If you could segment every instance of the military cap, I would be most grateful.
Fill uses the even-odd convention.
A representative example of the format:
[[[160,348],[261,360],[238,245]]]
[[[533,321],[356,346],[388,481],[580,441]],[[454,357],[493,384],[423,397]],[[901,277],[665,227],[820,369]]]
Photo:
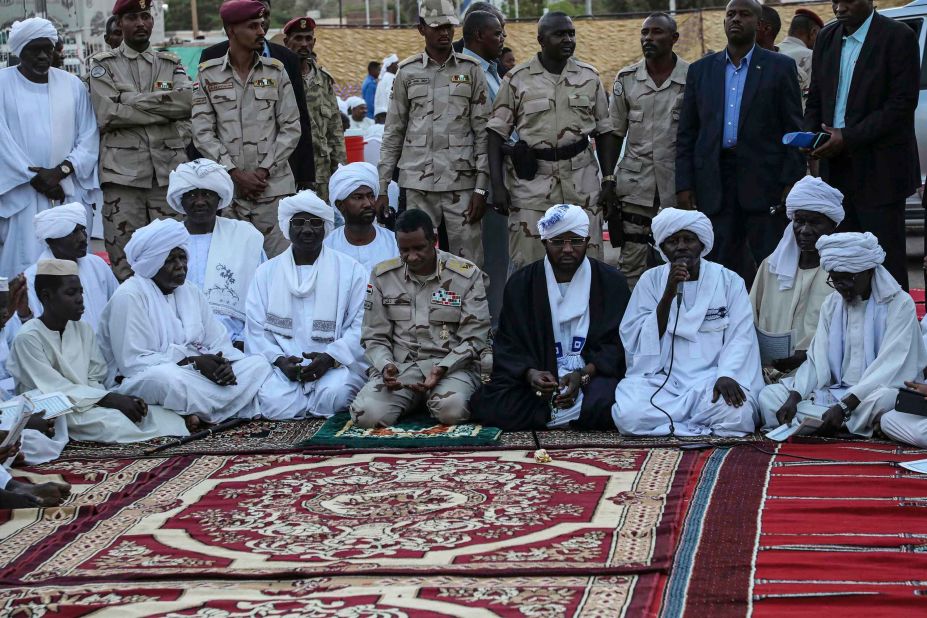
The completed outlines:
[[[456,26],[460,23],[457,14],[457,10],[454,0],[422,0],[419,6],[419,16],[425,23],[428,27],[437,27],[448,24]]]
[[[117,0],[113,8],[112,13],[117,16],[125,14],[145,12],[151,10],[152,0]]]
[[[288,36],[291,32],[312,31],[317,27],[314,18],[304,16],[295,18],[286,23],[286,24],[283,28],[283,34]]]
[[[265,9],[264,5],[256,0],[229,0],[221,5],[219,11],[222,21],[226,24],[235,25],[253,19],[263,18],[265,13]]]
[[[800,8],[795,11],[795,15],[802,15],[808,18],[817,24],[819,28],[824,28],[824,23],[821,17],[813,11],[809,9],[805,8]]]

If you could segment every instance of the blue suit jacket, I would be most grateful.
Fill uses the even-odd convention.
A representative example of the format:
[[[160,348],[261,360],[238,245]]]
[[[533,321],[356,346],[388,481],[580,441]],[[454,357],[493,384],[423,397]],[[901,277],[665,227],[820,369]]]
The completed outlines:
[[[753,53],[745,85],[740,111],[737,144],[738,197],[741,208],[748,212],[761,212],[781,203],[783,189],[805,176],[805,158],[798,150],[782,145],[782,136],[786,133],[801,130],[802,116],[801,99],[795,61],[787,56],[756,47]],[[697,208],[709,216],[719,213],[722,207],[722,188],[720,164],[725,99],[724,95],[726,51],[721,51],[690,64],[677,135],[676,162],[676,190],[694,190]]]

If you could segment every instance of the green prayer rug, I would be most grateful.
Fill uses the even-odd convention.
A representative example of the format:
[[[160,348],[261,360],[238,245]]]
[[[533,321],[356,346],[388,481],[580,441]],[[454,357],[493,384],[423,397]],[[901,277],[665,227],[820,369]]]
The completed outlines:
[[[400,422],[393,427],[385,428],[364,429],[354,424],[348,412],[341,412],[329,418],[317,432],[298,446],[333,445],[358,448],[429,448],[439,446],[492,446],[501,443],[502,429],[469,423],[452,426],[437,424],[434,419],[423,415],[414,416]]]

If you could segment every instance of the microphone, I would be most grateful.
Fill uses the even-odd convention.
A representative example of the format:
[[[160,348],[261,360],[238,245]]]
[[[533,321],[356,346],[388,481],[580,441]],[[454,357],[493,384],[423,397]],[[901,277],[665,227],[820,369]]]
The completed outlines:
[[[681,306],[683,298],[684,281],[677,282],[676,291],[676,297],[677,307]],[[685,264],[685,260],[682,258],[676,260],[675,264]]]

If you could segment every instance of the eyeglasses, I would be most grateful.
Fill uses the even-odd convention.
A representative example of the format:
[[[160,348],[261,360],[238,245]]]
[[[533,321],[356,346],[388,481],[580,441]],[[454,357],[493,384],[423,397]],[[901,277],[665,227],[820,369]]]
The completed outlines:
[[[582,248],[587,242],[589,238],[570,238],[568,239],[556,238],[546,240],[548,245],[559,248],[563,247],[566,243],[575,248]]]
[[[857,274],[850,274],[845,277],[843,276],[836,281],[832,278],[832,275],[828,275],[826,282],[828,286],[836,290],[838,286],[846,288],[852,287],[856,285]]]
[[[307,226],[314,228],[320,228],[324,227],[324,220],[320,218],[315,217],[311,218],[294,218],[290,220],[290,224],[293,229],[301,229]]]

